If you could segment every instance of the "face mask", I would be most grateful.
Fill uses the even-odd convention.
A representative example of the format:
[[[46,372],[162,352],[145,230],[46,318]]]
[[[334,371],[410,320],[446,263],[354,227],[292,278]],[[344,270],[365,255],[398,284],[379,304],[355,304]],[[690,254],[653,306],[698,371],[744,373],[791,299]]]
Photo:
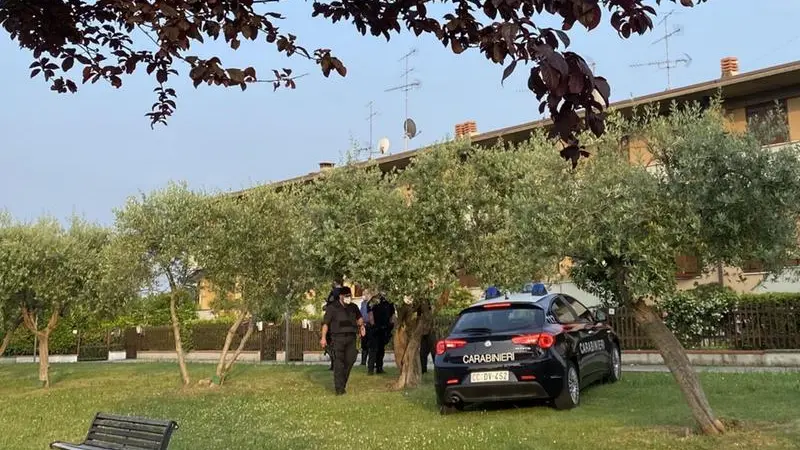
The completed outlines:
[[[353,299],[349,297],[345,297],[343,301],[344,301],[344,304],[351,304],[352,300]]]

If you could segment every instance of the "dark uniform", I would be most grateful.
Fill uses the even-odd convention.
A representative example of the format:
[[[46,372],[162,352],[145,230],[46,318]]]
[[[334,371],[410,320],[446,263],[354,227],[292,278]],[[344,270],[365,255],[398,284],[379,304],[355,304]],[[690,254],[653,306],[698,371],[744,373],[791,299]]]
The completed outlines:
[[[338,299],[341,286],[337,286],[332,289],[327,298],[325,306],[323,307],[323,311],[327,311],[329,306],[334,303],[338,303]],[[325,337],[329,345],[325,348],[325,352],[331,357],[331,362],[329,370],[333,370],[334,350],[332,344],[333,340],[332,339],[330,327]]]
[[[370,308],[373,316],[374,324],[371,328],[371,335],[369,342],[368,374],[372,374],[375,370],[378,373],[384,373],[383,368],[385,349],[391,338],[393,325],[392,326],[391,319],[395,312],[395,307],[382,296],[379,302]]]
[[[329,345],[332,349],[334,380],[334,385],[337,395],[344,394],[346,385],[352,368],[357,358],[356,339],[359,329],[357,322],[361,317],[359,308],[353,304],[343,305],[340,301],[328,304],[323,320],[323,324],[327,325],[333,340]]]

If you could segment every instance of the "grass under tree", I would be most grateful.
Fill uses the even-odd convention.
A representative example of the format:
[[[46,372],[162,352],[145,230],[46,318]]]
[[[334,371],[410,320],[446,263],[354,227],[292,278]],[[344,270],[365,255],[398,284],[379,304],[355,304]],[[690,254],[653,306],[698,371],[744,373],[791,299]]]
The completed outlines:
[[[267,449],[349,448],[470,449],[575,449],[710,449],[727,448],[800,449],[800,376],[795,373],[701,374],[702,380],[713,404],[732,432],[720,437],[686,436],[694,421],[669,374],[626,374],[618,384],[594,386],[585,392],[580,409],[561,413],[546,406],[531,405],[515,408],[485,408],[444,417],[438,415],[430,375],[425,376],[421,388],[403,393],[387,389],[397,375],[391,368],[386,376],[368,377],[359,365],[355,367],[345,396],[333,397],[331,373],[322,366],[290,366],[240,365],[223,388],[182,387],[173,364],[138,363],[126,364],[84,363],[52,365],[52,388],[41,389],[34,364],[0,365],[0,448],[43,449],[54,439],[81,441],[95,412],[100,411],[178,420],[180,425],[170,449],[262,448]],[[214,368],[207,365],[189,365],[193,378],[200,379]]]

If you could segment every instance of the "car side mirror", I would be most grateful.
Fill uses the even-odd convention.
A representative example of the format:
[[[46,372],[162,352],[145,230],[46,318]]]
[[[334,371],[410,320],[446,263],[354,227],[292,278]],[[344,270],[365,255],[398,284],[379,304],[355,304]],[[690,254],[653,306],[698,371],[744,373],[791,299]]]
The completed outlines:
[[[602,310],[599,309],[595,311],[595,317],[598,322],[606,322],[608,319],[608,315]]]

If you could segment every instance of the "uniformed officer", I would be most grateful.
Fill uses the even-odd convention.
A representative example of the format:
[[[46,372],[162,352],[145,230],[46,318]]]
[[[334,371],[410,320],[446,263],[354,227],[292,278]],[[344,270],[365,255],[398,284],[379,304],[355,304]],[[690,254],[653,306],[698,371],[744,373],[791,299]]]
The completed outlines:
[[[383,366],[384,360],[385,348],[391,339],[395,312],[395,308],[393,304],[387,301],[384,295],[380,295],[379,301],[370,308],[371,336],[369,340],[368,376],[376,372],[379,374],[384,373]]]
[[[329,305],[334,304],[338,301],[339,295],[339,291],[342,287],[342,280],[336,279],[333,283],[332,289],[326,299],[326,302],[323,308],[323,311],[326,311]],[[333,371],[334,352],[332,345],[324,351],[330,356],[331,362],[329,370]],[[332,338],[329,330],[327,334],[323,333],[323,334],[330,345],[332,342]]]
[[[366,323],[366,335],[361,338],[361,357],[360,364],[366,367],[370,344],[369,343],[373,334],[371,330],[372,324],[368,319],[371,307],[374,305],[373,296],[366,290],[364,290],[362,301],[360,307],[360,312]]]
[[[339,289],[339,300],[328,305],[323,319],[322,336],[320,343],[324,349],[328,345],[326,334],[330,330],[332,338],[333,354],[334,388],[337,396],[344,394],[349,375],[357,357],[356,340],[357,335],[364,336],[366,332],[363,319],[358,307],[352,303],[352,294],[350,288],[345,286]]]

